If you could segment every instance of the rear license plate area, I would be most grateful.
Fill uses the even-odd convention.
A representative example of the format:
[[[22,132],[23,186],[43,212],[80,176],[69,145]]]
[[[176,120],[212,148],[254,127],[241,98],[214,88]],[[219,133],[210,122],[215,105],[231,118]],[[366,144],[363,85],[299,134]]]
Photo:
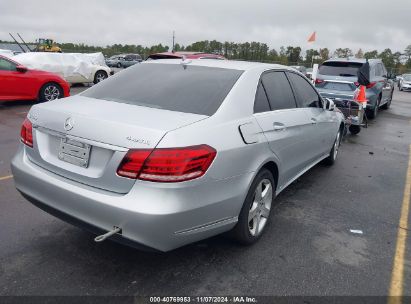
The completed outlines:
[[[91,149],[91,145],[66,138],[61,138],[58,154],[58,158],[63,161],[80,167],[87,168],[89,164],[89,161]]]

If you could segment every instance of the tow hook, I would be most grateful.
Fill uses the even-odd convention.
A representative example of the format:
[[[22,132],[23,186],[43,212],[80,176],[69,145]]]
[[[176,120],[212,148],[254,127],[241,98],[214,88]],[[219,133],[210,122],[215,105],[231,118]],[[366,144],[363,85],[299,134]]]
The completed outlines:
[[[121,228],[114,226],[112,230],[102,235],[95,237],[94,241],[97,242],[101,242],[105,240],[111,236],[117,233],[121,233]]]

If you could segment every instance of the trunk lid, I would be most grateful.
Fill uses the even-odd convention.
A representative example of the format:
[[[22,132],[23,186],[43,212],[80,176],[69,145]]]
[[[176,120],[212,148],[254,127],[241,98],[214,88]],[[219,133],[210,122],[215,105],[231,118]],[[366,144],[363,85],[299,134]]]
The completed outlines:
[[[45,103],[33,106],[28,115],[33,124],[34,149],[26,149],[30,160],[41,167],[69,179],[98,188],[119,193],[127,193],[134,184],[134,180],[118,176],[116,172],[117,168],[127,151],[132,148],[141,149],[153,149],[167,132],[196,122],[209,116],[177,112],[101,100],[79,96],[64,99]]]

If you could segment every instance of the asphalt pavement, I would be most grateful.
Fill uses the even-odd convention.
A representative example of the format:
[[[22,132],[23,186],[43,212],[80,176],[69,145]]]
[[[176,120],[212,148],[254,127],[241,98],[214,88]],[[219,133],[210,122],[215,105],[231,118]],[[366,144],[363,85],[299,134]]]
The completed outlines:
[[[378,117],[357,136],[348,135],[344,138],[336,164],[332,167],[316,166],[291,185],[277,198],[271,224],[259,242],[251,247],[240,246],[225,236],[219,236],[166,253],[143,252],[112,242],[95,243],[92,235],[57,219],[31,205],[15,190],[10,170],[10,161],[17,148],[21,123],[31,106],[31,102],[18,102],[0,103],[0,295],[239,295],[305,295],[343,295],[384,296],[388,294],[392,275],[399,271],[393,264],[400,217],[411,142],[411,93],[395,91],[391,109],[380,111]],[[403,294],[411,296],[411,237],[409,232],[405,239],[408,246],[400,263],[403,268]],[[82,91],[83,87],[72,88],[72,94]],[[362,234],[353,234],[352,230],[361,230]]]

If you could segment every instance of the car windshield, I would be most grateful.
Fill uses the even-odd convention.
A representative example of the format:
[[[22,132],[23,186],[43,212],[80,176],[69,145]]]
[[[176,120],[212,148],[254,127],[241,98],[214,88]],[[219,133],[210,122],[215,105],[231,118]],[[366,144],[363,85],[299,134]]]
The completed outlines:
[[[409,81],[411,81],[411,75],[405,75],[404,78],[404,80]]]
[[[239,70],[176,64],[167,64],[145,63],[140,65],[136,65],[106,80],[102,83],[87,90],[82,95],[88,97],[135,105],[181,112],[198,114],[210,116],[216,112],[231,89],[243,72]]]
[[[362,63],[348,62],[326,62],[320,66],[319,70],[319,74],[324,75],[336,76],[349,77],[357,77],[357,73],[359,69],[363,64]]]

